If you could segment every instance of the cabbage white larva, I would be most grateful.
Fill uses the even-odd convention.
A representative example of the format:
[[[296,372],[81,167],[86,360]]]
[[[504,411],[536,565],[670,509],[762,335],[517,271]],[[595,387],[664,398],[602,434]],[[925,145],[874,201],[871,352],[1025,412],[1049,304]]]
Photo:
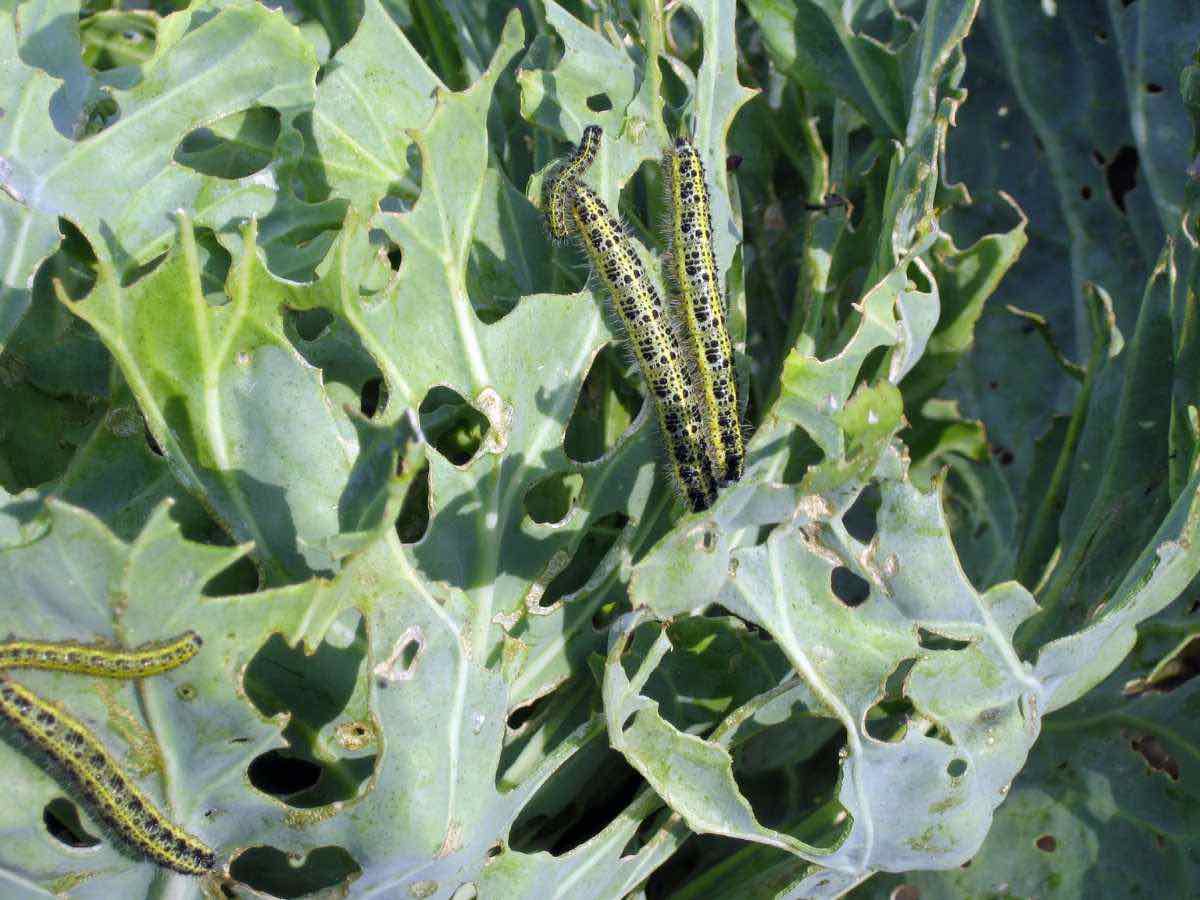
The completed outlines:
[[[600,126],[590,125],[584,129],[580,142],[577,148],[560,166],[547,182],[545,194],[545,211],[547,226],[552,238],[561,242],[571,236],[571,226],[570,195],[572,185],[577,182],[594,161],[599,149],[602,133]]]
[[[677,295],[689,351],[694,361],[693,383],[700,398],[708,456],[716,481],[721,485],[740,480],[744,466],[744,446],[741,432],[732,347],[726,326],[724,303],[713,245],[710,200],[701,156],[691,142],[681,136],[665,155],[664,164],[672,213],[671,248],[668,265]]]
[[[123,771],[101,743],[83,723],[5,675],[0,675],[0,717],[48,758],[83,795],[98,815],[121,839],[160,865],[188,875],[204,875],[216,866],[216,854],[207,845],[169,821]],[[0,668],[27,667],[119,678],[138,678],[172,669],[192,659],[202,644],[198,635],[189,631],[174,640],[126,650],[95,645],[15,640],[0,644]]]
[[[35,668],[114,678],[139,678],[162,673],[184,664],[197,654],[203,642],[194,631],[188,631],[173,640],[151,643],[129,650],[101,645],[89,645],[70,642],[51,642],[27,640],[13,640],[0,643],[0,668]]]
[[[650,392],[660,429],[675,477],[693,511],[704,511],[715,501],[716,491],[705,462],[694,390],[684,370],[684,360],[677,334],[670,321],[666,306],[645,271],[642,262],[620,222],[608,210],[599,196],[580,181],[569,184],[573,222],[595,270],[608,288]]]

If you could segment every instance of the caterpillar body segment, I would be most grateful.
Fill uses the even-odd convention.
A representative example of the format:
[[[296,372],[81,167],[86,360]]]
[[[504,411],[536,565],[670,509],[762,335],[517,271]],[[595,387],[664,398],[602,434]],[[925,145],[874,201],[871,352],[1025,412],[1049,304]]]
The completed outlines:
[[[602,128],[596,124],[585,127],[578,147],[562,164],[546,183],[545,200],[544,204],[547,226],[552,238],[558,241],[566,240],[572,235],[571,200],[571,188],[583,175],[596,159],[602,138]]]
[[[168,820],[127,776],[89,729],[72,716],[6,676],[0,676],[0,717],[51,760],[83,795],[100,818],[131,846],[159,865],[187,875],[204,875],[216,866],[216,855],[212,849]]]
[[[745,449],[741,428],[731,341],[727,330],[724,299],[714,250],[710,200],[702,159],[694,144],[681,136],[666,154],[663,162],[671,211],[671,229],[668,267],[676,294],[685,346],[693,362],[692,381],[701,406],[706,455],[716,483],[723,485],[739,480],[743,474]]]
[[[30,640],[12,640],[0,643],[0,668],[29,668],[68,672],[101,677],[126,679],[139,678],[160,674],[183,665],[197,654],[203,642],[195,631],[188,631],[178,637],[168,641],[149,643],[130,650],[98,645]]]
[[[694,391],[685,371],[685,358],[666,306],[648,276],[629,236],[598,195],[584,183],[576,181],[569,188],[572,223],[596,272],[610,292],[615,310],[626,332],[649,391],[674,476],[693,512],[705,510],[715,501],[716,490],[704,458],[702,435]]]

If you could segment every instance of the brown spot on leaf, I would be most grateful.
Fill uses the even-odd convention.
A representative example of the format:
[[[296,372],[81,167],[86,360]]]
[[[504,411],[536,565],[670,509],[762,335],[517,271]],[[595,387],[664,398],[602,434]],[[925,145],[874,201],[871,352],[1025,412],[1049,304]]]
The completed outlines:
[[[1178,781],[1180,776],[1179,764],[1175,758],[1171,756],[1156,737],[1149,735],[1134,738],[1131,742],[1131,748],[1142,756],[1152,770],[1164,773],[1174,781]]]

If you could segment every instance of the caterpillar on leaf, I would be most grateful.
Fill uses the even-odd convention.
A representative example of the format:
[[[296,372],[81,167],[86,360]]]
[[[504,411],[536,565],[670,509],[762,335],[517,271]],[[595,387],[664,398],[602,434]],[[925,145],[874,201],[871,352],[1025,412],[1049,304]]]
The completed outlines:
[[[685,358],[666,306],[644,268],[628,234],[595,192],[578,180],[565,185],[574,227],[596,272],[609,291],[647,385],[674,476],[692,510],[703,511],[715,501],[716,491],[705,460],[695,392],[684,368]]]
[[[740,480],[744,466],[744,445],[741,430],[732,347],[726,325],[724,300],[714,251],[710,201],[703,163],[696,146],[681,136],[665,155],[663,165],[671,211],[671,246],[667,261],[685,335],[685,345],[693,361],[692,380],[701,405],[707,455],[714,479],[721,485]]]
[[[0,668],[29,668],[50,670],[113,678],[139,678],[162,673],[183,665],[197,654],[202,644],[201,638],[193,631],[189,631],[170,641],[154,642],[129,650],[97,644],[92,645],[69,642],[51,642],[27,640],[11,640],[0,644]]]
[[[546,221],[551,237],[558,241],[566,240],[572,233],[571,209],[571,188],[594,162],[599,150],[603,130],[596,124],[585,128],[577,148],[557,169],[546,182],[544,207],[546,212]]]
[[[206,844],[169,821],[134,783],[89,729],[80,721],[57,706],[46,701],[5,674],[0,674],[0,718],[47,758],[83,796],[101,820],[127,844],[161,866],[189,875],[203,875],[216,867],[216,854]],[[69,642],[13,640],[0,644],[0,668],[33,668],[125,679],[138,678],[171,670],[189,661],[198,651],[203,641],[191,630],[175,640],[145,645],[131,650]]]

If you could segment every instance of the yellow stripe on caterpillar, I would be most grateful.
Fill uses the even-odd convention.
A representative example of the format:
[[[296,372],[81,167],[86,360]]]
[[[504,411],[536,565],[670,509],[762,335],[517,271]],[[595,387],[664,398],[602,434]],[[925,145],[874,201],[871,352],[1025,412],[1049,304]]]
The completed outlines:
[[[610,292],[615,309],[623,325],[646,383],[675,478],[693,511],[705,510],[715,501],[715,487],[704,462],[701,430],[694,391],[685,373],[683,353],[664,302],[647,275],[633,243],[598,195],[582,182],[575,181],[570,189],[572,219],[593,267]]]
[[[216,866],[216,854],[206,844],[167,820],[139,788],[129,779],[103,746],[81,722],[6,676],[0,676],[0,717],[47,756],[83,795],[101,819],[126,842],[159,865],[187,875],[204,875]]]
[[[168,641],[149,643],[129,650],[97,644],[27,640],[11,640],[0,644],[0,668],[29,668],[67,672],[110,678],[140,678],[162,673],[183,665],[196,655],[202,645],[202,639],[193,631],[188,631],[178,637]]]
[[[546,182],[544,205],[547,227],[553,240],[562,241],[571,236],[572,230],[570,207],[570,194],[572,185],[579,180],[596,159],[602,138],[602,129],[597,125],[590,125],[584,129],[578,148],[559,166]]]
[[[693,361],[692,382],[701,402],[706,454],[715,480],[721,485],[739,480],[744,470],[744,452],[732,348],[726,324],[725,306],[714,249],[710,200],[703,163],[695,146],[682,136],[665,155],[664,168],[672,217],[668,268],[677,298],[685,336],[685,346]]]

